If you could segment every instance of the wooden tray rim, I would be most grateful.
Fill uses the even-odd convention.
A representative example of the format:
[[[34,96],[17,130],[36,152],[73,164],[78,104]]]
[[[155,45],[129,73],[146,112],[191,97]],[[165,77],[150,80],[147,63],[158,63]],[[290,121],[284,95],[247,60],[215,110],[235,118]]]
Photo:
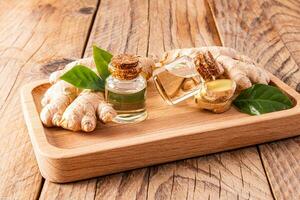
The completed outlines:
[[[177,129],[176,132],[165,130],[159,134],[150,134],[132,138],[127,140],[126,143],[118,142],[117,146],[111,145],[109,141],[71,149],[65,148],[61,148],[51,145],[47,140],[43,125],[40,120],[38,111],[37,111],[32,94],[32,90],[44,84],[48,84],[48,80],[45,79],[26,84],[21,91],[22,107],[26,122],[29,130],[29,134],[35,150],[35,152],[42,156],[52,159],[62,159],[76,157],[84,155],[102,152],[114,149],[122,148],[128,146],[128,140],[131,145],[130,146],[138,145],[155,141],[160,140],[168,139],[180,136],[191,135],[216,130],[215,125],[219,126],[217,130],[229,128],[235,126],[235,127],[253,124],[258,122],[267,121],[292,116],[300,113],[300,95],[292,88],[270,73],[269,74],[273,83],[295,100],[295,106],[290,109],[265,114],[258,116],[245,116],[244,118],[227,120],[222,122],[216,122],[212,124],[207,124],[195,126],[187,128]]]

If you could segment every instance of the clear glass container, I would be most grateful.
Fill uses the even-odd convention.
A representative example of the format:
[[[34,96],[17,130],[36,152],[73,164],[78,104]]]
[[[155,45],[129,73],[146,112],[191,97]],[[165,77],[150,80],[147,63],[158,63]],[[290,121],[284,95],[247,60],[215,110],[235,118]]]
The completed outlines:
[[[193,59],[188,56],[182,56],[171,63],[167,64],[160,68],[156,69],[153,73],[153,79],[158,90],[160,94],[167,103],[171,105],[176,104],[186,99],[195,95],[201,88],[204,81],[198,72],[195,65]]]
[[[117,115],[114,119],[115,122],[120,123],[131,123],[138,122],[142,121],[147,118],[146,103],[146,89],[147,83],[144,77],[139,75],[135,78],[128,80],[120,79],[112,75],[111,75],[106,79],[105,94],[107,102],[111,104],[116,111]]]

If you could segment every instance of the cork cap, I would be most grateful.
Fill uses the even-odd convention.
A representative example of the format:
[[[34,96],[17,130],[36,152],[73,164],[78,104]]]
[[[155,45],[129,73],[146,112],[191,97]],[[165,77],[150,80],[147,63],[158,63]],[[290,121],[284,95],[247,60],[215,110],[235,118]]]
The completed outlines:
[[[129,80],[133,79],[137,77],[141,71],[141,67],[139,65],[139,60],[137,56],[136,55],[124,54],[120,54],[115,56],[111,59],[111,62],[109,66],[109,70],[113,76],[119,79],[125,80]]]
[[[208,52],[197,54],[194,60],[195,65],[198,72],[205,81],[209,81],[213,80],[217,78],[221,75],[221,72],[219,68],[216,63],[216,62],[212,55],[210,51],[206,51]]]

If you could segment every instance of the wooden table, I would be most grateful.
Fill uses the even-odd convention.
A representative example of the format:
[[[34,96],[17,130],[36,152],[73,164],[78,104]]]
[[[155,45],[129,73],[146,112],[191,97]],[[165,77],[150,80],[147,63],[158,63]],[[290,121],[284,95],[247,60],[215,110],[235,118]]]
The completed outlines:
[[[115,53],[128,52],[144,55],[157,55],[167,49],[207,45],[222,45],[235,48],[255,59],[259,64],[300,92],[300,0],[294,0],[207,0],[80,0],[1,0],[0,5],[0,133],[0,199],[155,199],[300,199],[300,137],[250,147],[233,151],[204,156],[92,179],[68,184],[55,184],[43,179],[39,172],[21,110],[20,99],[20,89],[25,83],[47,77],[52,72],[62,67],[72,59],[91,55],[91,45],[94,43]]]

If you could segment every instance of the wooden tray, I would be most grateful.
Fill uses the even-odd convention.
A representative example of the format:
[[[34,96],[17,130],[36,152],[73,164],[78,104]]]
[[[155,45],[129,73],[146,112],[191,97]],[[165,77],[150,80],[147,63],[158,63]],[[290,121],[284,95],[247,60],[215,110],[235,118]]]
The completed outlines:
[[[72,132],[59,128],[44,128],[39,118],[39,113],[41,109],[40,101],[45,91],[49,86],[46,80],[28,84],[22,90],[22,106],[27,126],[39,167],[43,177],[53,182],[69,182],[122,171],[171,161],[222,151],[294,136],[299,134],[300,124],[300,110],[299,106],[300,95],[273,75],[271,75],[271,84],[275,85],[291,97],[295,105],[292,109],[256,116],[252,116],[238,112],[233,106],[227,113],[215,114],[203,111],[199,111],[191,101],[175,106],[169,106],[160,97],[152,83],[149,84],[147,105],[149,117],[146,121],[136,124],[123,125],[119,124],[110,124],[104,125],[99,122],[97,129],[91,133]]]

